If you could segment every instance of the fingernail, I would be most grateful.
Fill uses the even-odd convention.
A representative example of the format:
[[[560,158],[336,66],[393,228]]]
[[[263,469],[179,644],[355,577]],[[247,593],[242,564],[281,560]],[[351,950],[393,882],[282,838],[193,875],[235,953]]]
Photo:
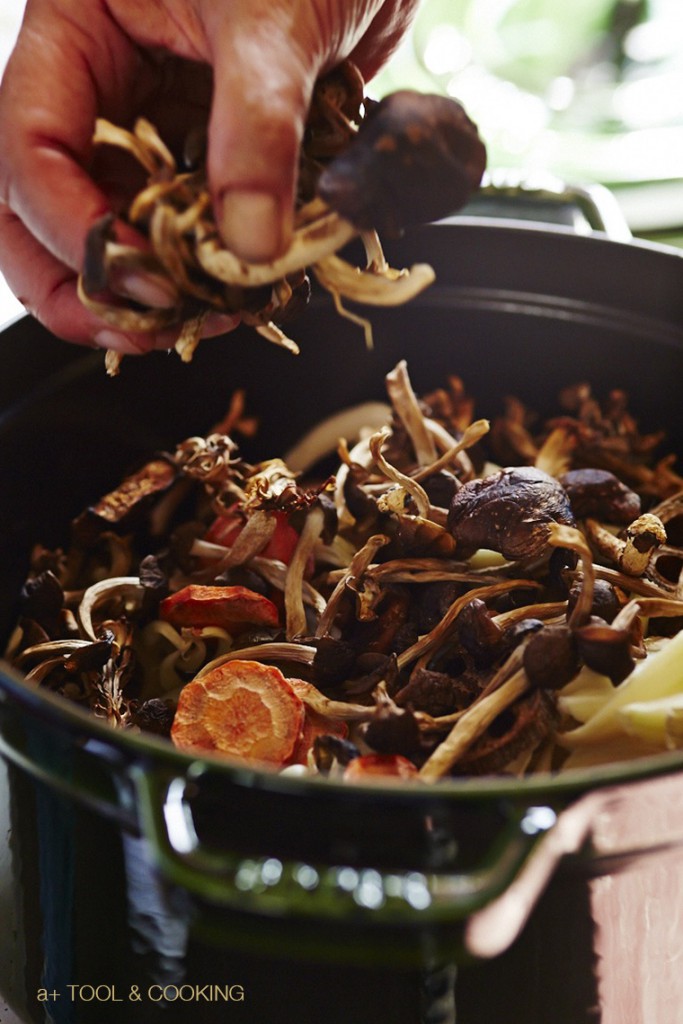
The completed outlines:
[[[145,354],[154,347],[154,336],[145,334],[134,336],[127,335],[108,329],[103,329],[96,334],[93,340],[97,347],[114,351],[124,354]]]
[[[111,284],[114,291],[119,294],[132,299],[147,307],[164,309],[173,307],[177,303],[178,297],[177,290],[172,282],[158,275],[138,271],[125,273],[115,277]]]
[[[221,200],[220,215],[220,227],[223,240],[227,248],[243,259],[253,262],[264,262],[272,260],[280,251],[282,228],[280,206],[275,196],[267,192],[248,190],[232,190],[224,193]]]

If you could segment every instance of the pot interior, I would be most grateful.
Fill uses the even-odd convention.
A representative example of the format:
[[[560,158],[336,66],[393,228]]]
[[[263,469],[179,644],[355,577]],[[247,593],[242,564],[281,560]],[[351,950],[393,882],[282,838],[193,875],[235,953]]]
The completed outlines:
[[[0,388],[0,519],[5,525],[0,535],[0,637],[6,641],[16,618],[16,598],[34,542],[51,547],[67,541],[69,520],[154,450],[171,448],[187,436],[205,433],[222,418],[236,389],[245,391],[247,412],[259,416],[257,437],[238,440],[244,457],[255,460],[282,454],[321,419],[335,411],[372,399],[385,400],[384,374],[405,358],[417,394],[441,385],[456,373],[476,400],[475,416],[494,418],[507,394],[515,394],[542,416],[557,410],[557,394],[566,385],[587,380],[599,398],[614,388],[624,389],[643,431],[667,430],[666,451],[683,451],[683,421],[680,416],[680,381],[683,375],[683,292],[680,288],[681,259],[676,250],[575,235],[566,230],[462,220],[422,228],[385,248],[394,266],[430,261],[437,271],[437,282],[413,302],[397,309],[359,310],[373,322],[374,347],[367,351],[360,327],[338,316],[328,295],[315,293],[309,310],[288,329],[302,349],[298,357],[270,344],[245,327],[223,338],[202,342],[189,366],[165,352],[125,360],[118,378],[106,377],[102,353],[85,352],[55,340],[29,317],[14,323],[0,335],[4,372]]]

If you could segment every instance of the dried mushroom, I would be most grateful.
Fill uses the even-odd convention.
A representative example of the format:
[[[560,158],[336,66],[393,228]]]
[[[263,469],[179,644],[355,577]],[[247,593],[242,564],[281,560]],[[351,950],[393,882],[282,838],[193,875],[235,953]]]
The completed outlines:
[[[500,552],[506,558],[519,559],[540,555],[548,549],[548,525],[555,522],[573,525],[574,519],[566,492],[558,482],[547,474],[532,467],[510,467],[484,478],[467,482],[454,496],[448,514],[448,529],[455,538],[457,551],[465,558],[481,547]]]
[[[641,514],[641,500],[638,494],[628,487],[613,474],[605,470],[595,469],[573,469],[562,475],[559,481],[567,493],[574,515],[576,519],[592,518],[611,523],[630,523]]]
[[[647,473],[617,477],[613,469],[582,464],[589,450],[617,452],[633,466],[654,458],[653,435],[640,436],[620,392],[601,407],[585,384],[565,390],[560,417],[543,422],[508,400],[505,434],[474,416],[474,403],[457,376],[424,397],[416,395],[403,360],[385,377],[389,405],[384,426],[356,432],[357,444],[339,441],[339,471],[330,479],[309,481],[278,458],[250,464],[231,435],[220,431],[184,440],[173,453],[156,457],[77,517],[67,552],[35,548],[32,571],[20,597],[20,619],[7,654],[32,686],[46,688],[89,709],[115,727],[153,733],[190,752],[297,773],[313,773],[358,783],[390,778],[422,784],[451,776],[560,770],[607,760],[612,749],[639,755],[681,744],[680,713],[683,690],[683,535],[680,493],[654,505]],[[490,471],[491,458],[503,435],[507,451],[527,452],[521,463]],[[315,145],[329,155],[338,143],[323,115],[316,122]],[[233,403],[225,423],[237,424],[243,416],[243,398]],[[339,79],[327,100],[336,102],[347,86]]]
[[[652,512],[662,524],[666,535],[665,539],[650,552],[646,572],[646,576],[661,589],[676,597],[683,597],[683,490],[654,507]]]
[[[558,723],[559,715],[555,701],[541,688],[532,691],[514,702],[493,720],[488,730],[470,746],[468,750],[456,763],[455,775],[481,775],[505,772],[508,766],[515,764],[518,758],[534,751]]]
[[[623,532],[623,536],[616,536],[591,519],[586,520],[585,527],[590,541],[601,555],[615,564],[628,575],[642,575],[647,571],[653,552],[665,542],[667,537],[664,525],[658,517],[652,513],[645,513],[629,524]]]
[[[138,248],[121,242],[113,215],[107,215],[90,231],[78,290],[83,303],[104,320],[128,331],[147,332],[181,324],[176,349],[184,361],[190,360],[202,333],[203,321],[210,310],[236,314],[265,338],[294,352],[299,349],[280,327],[305,306],[310,292],[308,268],[331,294],[340,313],[361,323],[370,342],[370,323],[343,308],[344,299],[371,305],[397,305],[408,301],[434,281],[433,269],[423,263],[401,270],[388,266],[376,231],[396,232],[408,223],[425,222],[457,211],[479,185],[485,168],[486,151],[475,126],[452,98],[401,91],[375,104],[365,99],[362,78],[353,64],[347,62],[316,83],[303,140],[293,236],[287,251],[269,263],[246,263],[222,245],[214,214],[205,169],[205,125],[198,125],[185,147],[186,165],[170,151],[149,122],[140,118],[130,131],[99,119],[92,142],[124,149],[147,174],[147,183],[123,212],[121,219],[141,235],[147,246]],[[163,308],[146,308],[127,300],[118,283],[125,274],[138,270],[153,275],[167,295]],[[353,266],[336,254],[355,237],[360,237],[366,252],[366,267]],[[111,374],[118,372],[119,357],[108,353],[106,366]]]
[[[447,97],[402,90],[388,96],[369,108],[354,139],[323,171],[318,182],[318,194],[334,209],[360,230],[374,230],[394,234],[407,226],[435,220],[463,206],[480,183],[486,165],[486,151],[474,124],[460,105]]]

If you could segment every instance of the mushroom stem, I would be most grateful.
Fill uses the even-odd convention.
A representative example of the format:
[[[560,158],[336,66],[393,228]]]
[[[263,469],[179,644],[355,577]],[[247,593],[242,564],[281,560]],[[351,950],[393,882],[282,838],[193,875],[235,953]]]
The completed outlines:
[[[629,629],[634,619],[638,616],[663,617],[674,617],[683,616],[683,600],[679,600],[655,597],[638,597],[628,602],[619,612],[612,623],[612,629]]]
[[[208,314],[208,309],[202,309],[196,315],[189,317],[183,321],[180,332],[174,346],[175,351],[179,356],[182,362],[189,363],[192,359],[195,351],[201,339],[203,327]]]
[[[464,432],[460,440],[442,454],[438,459],[415,474],[414,479],[420,481],[450,465],[461,453],[475,444],[490,431],[490,424],[488,420],[480,419],[469,425]]]
[[[595,569],[593,563],[591,550],[583,534],[578,529],[562,524],[550,523],[548,541],[551,546],[573,550],[579,555],[583,572],[582,583],[578,599],[568,619],[567,623],[570,629],[583,625],[590,617],[593,600],[595,577]]]
[[[523,669],[520,669],[495,690],[472,704],[458,720],[449,734],[430,756],[420,770],[419,775],[424,781],[435,781],[447,774],[456,762],[483,733],[498,715],[528,690],[529,682]]]
[[[292,640],[306,630],[306,618],[303,597],[303,581],[306,564],[324,527],[324,510],[317,504],[309,511],[288,568],[284,591],[287,640]]]
[[[645,597],[660,598],[669,597],[669,592],[664,590],[655,583],[645,579],[636,577],[629,577],[618,570],[606,566],[594,565],[596,579],[604,580],[625,591]],[[569,578],[573,578],[573,574],[569,574]]]
[[[145,310],[135,310],[123,304],[110,303],[94,299],[86,293],[82,274],[77,279],[77,295],[83,305],[108,323],[124,330],[143,333],[156,331],[172,325],[177,320],[178,312],[177,307],[160,308]]]
[[[556,602],[547,602],[524,606],[506,611],[493,616],[492,619],[502,630],[526,619],[555,620],[562,621],[562,616],[566,614],[568,604],[566,600]]]
[[[133,132],[115,125],[103,118],[96,119],[92,141],[94,145],[105,144],[119,146],[132,154],[150,175],[156,175],[161,167],[165,168],[170,176],[175,173],[175,162],[170,152],[161,141],[149,122],[141,117],[136,121]]]
[[[105,369],[107,376],[114,377],[118,375],[123,357],[123,354],[114,350],[110,349],[105,352]]]
[[[365,721],[374,717],[376,713],[376,705],[363,705],[355,704],[345,701],[339,701],[328,698],[319,691],[313,684],[294,678],[287,678],[298,697],[312,710],[325,717],[346,721]]]
[[[378,534],[370,537],[362,547],[357,551],[347,569],[344,570],[335,587],[319,620],[315,633],[316,638],[324,637],[329,632],[343,594],[350,582],[356,580],[365,573],[380,548],[390,541],[386,535]]]
[[[371,453],[377,465],[387,478],[402,487],[414,500],[418,515],[422,518],[428,518],[430,507],[430,500],[425,490],[419,483],[390,464],[382,454],[381,449],[385,441],[391,436],[392,432],[390,428],[385,428],[372,435],[369,442]]]
[[[198,538],[193,541],[190,553],[195,556],[210,560],[211,565],[193,574],[193,581],[198,582],[214,578],[232,567],[248,564],[264,549],[275,532],[277,521],[275,517],[263,510],[259,510],[251,515],[231,546],[211,543]]]
[[[449,461],[453,458],[453,437],[442,424],[432,418],[426,418],[426,425],[436,444],[437,448],[441,450],[444,454],[448,453]],[[466,480],[470,479],[475,475],[473,465],[463,445],[454,457],[460,467],[461,475],[461,480]]]
[[[355,267],[336,255],[330,254],[315,260],[305,260],[312,264],[313,271],[320,284],[333,295],[361,303],[377,306],[395,306],[408,302],[434,282],[435,278],[434,270],[427,264],[415,264],[397,274],[377,273]],[[342,247],[338,244],[333,250]]]
[[[84,593],[78,611],[81,626],[85,634],[93,641],[99,639],[93,621],[93,614],[96,608],[108,600],[117,599],[138,605],[142,599],[144,592],[144,588],[140,583],[139,577],[115,577],[102,580],[88,587]]]
[[[373,230],[365,230],[360,232],[360,236],[364,246],[367,260],[367,268],[374,273],[387,273],[390,269],[387,261],[377,232]]]
[[[257,573],[272,586],[284,592],[288,568],[285,563],[275,559],[266,558],[258,555],[249,560],[247,565]],[[305,579],[302,584],[302,598],[304,603],[312,607],[318,615],[322,614],[326,607],[325,598]]]
[[[412,443],[418,465],[422,466],[431,464],[436,460],[437,456],[435,443],[428,430],[408,373],[406,360],[400,360],[393,370],[386,374],[385,379],[386,389],[394,410],[405,428]]]
[[[368,574],[384,583],[403,582],[429,583],[439,581],[463,582],[472,584],[486,582],[491,584],[506,581],[507,577],[493,573],[468,570],[465,563],[444,559],[424,557],[426,558],[403,558],[393,559],[370,567]],[[334,569],[329,575],[333,578]]]
[[[308,665],[312,664],[316,654],[316,648],[311,646],[292,642],[270,642],[235,649],[227,653],[218,656],[205,664],[197,674],[194,679],[200,679],[222,665],[235,660],[251,660],[285,662],[291,662]]]
[[[550,433],[539,449],[534,461],[535,467],[542,470],[557,479],[571,467],[571,456],[576,446],[576,440],[574,432],[565,427],[558,427]]]
[[[249,313],[243,310],[241,317],[244,323],[254,327],[255,331],[266,340],[280,347],[285,349],[295,355],[299,354],[300,350],[298,345],[282,331],[278,325],[271,321],[263,323],[253,321]]]
[[[213,227],[199,222],[195,228],[197,239],[195,253],[200,266],[212,276],[229,285],[247,287],[270,284],[308,265],[332,258],[330,254],[334,253],[358,234],[352,224],[328,209],[316,219],[305,223],[295,230],[289,248],[283,255],[268,263],[247,263],[222,246]]]
[[[470,704],[466,707],[450,714],[434,717],[424,712],[416,712],[421,731],[426,732],[437,730],[442,731],[457,722],[474,707],[501,687],[510,677],[518,672],[522,666],[523,660],[524,642],[514,649],[505,661],[496,671],[485,686]]]
[[[397,661],[400,670],[429,651],[433,650],[447,635],[456,619],[464,607],[474,599],[479,598],[484,600],[491,599],[515,589],[540,589],[537,581],[526,579],[519,580],[509,580],[483,587],[476,588],[457,598],[450,606],[438,624],[428,633],[420,637],[418,641],[399,655]]]

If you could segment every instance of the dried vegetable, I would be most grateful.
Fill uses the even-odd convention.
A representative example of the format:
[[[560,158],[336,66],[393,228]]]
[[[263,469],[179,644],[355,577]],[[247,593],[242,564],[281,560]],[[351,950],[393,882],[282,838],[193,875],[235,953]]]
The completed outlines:
[[[457,376],[427,395],[416,396],[404,361],[388,374],[385,425],[356,430],[336,445],[339,466],[331,477],[317,471],[328,450],[319,440],[350,420],[348,411],[311,433],[296,450],[296,472],[281,458],[251,465],[241,457],[235,435],[248,420],[238,399],[223,432],[187,439],[174,451],[156,456],[74,520],[67,550],[36,549],[9,655],[31,686],[43,687],[74,701],[112,725],[163,736],[183,750],[287,771],[330,775],[354,782],[378,778],[429,782],[453,776],[553,772],[683,747],[683,485],[672,456],[656,457],[662,434],[642,434],[621,391],[599,401],[584,384],[561,393],[558,414],[532,430],[533,413],[512,397],[494,422],[475,417],[475,403]]]
[[[114,214],[105,215],[90,232],[79,287],[80,300],[100,317],[123,330],[145,332],[181,325],[175,349],[184,361],[191,360],[210,311],[235,314],[265,338],[296,353],[299,349],[281,328],[307,305],[310,291],[309,270],[332,295],[339,313],[359,323],[371,343],[370,321],[344,307],[346,301],[375,306],[398,305],[410,300],[435,280],[431,266],[419,263],[409,268],[392,269],[385,258],[379,235],[397,236],[407,225],[432,221],[458,211],[479,185],[486,165],[486,149],[464,108],[453,98],[401,89],[377,102],[366,97],[359,69],[347,61],[316,83],[300,157],[293,237],[287,251],[270,263],[249,263],[225,248],[219,236],[206,178],[206,125],[197,125],[180,155],[172,152],[150,122],[140,118],[130,130],[98,119],[93,140],[94,146],[114,146],[129,153],[147,180],[118,213],[118,225],[136,230],[139,245],[123,240]],[[126,274],[143,272],[162,282],[168,300],[164,308],[146,308],[126,298],[117,285]],[[337,253],[358,237],[367,258],[364,267],[355,266]],[[111,351],[105,358],[108,373],[118,373],[120,357]]]

